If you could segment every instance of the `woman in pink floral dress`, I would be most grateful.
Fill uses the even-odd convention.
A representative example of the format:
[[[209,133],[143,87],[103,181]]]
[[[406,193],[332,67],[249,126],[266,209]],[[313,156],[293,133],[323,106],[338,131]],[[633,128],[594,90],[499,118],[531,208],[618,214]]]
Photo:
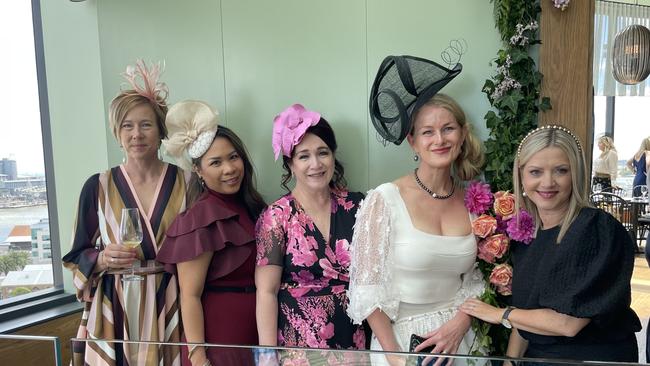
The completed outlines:
[[[295,188],[269,206],[259,219],[256,226],[257,250],[256,284],[257,288],[257,321],[260,344],[317,348],[364,349],[366,341],[363,325],[354,325],[346,313],[348,302],[346,294],[349,281],[350,245],[357,208],[364,195],[347,191],[342,166],[335,157],[337,147],[333,129],[319,113],[306,110],[302,105],[296,104],[288,108],[274,119],[273,144],[276,160],[282,152],[285,172],[282,184],[288,191],[287,183],[295,177]]]

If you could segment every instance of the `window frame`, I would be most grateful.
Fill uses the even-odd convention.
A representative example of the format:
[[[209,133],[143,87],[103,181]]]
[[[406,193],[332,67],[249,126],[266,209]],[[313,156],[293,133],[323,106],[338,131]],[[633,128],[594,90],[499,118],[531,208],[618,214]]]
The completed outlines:
[[[27,315],[57,307],[74,301],[75,296],[71,294],[65,294],[63,290],[63,271],[57,210],[55,178],[49,106],[48,92],[45,63],[44,42],[41,13],[40,0],[31,0],[34,44],[34,53],[36,70],[41,127],[41,134],[43,149],[43,158],[45,173],[49,222],[50,251],[52,260],[53,287],[20,296],[0,300],[0,328],[3,323]]]

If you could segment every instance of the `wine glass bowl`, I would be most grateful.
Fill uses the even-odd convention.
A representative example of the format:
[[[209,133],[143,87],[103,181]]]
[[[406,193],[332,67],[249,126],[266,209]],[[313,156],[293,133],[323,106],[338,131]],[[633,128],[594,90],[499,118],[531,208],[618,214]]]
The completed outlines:
[[[120,224],[120,237],[122,245],[123,245],[129,248],[137,248],[141,243],[143,239],[143,232],[138,208],[123,208]],[[131,273],[123,276],[122,281],[139,281],[143,280],[143,277],[135,274],[134,269],[134,265],[131,268]]]

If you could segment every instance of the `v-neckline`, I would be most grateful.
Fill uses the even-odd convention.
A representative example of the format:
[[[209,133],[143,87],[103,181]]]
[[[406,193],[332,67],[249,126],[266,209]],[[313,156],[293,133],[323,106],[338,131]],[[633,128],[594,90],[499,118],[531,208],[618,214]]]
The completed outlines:
[[[156,237],[151,224],[151,219],[159,198],[162,185],[168,169],[168,163],[164,163],[163,169],[159,177],[149,209],[149,212],[145,212],[134,186],[123,164],[119,166],[121,171],[138,208],[144,219],[144,222],[152,242],[156,254],[158,250],[158,245],[156,241]]]
[[[326,244],[329,244],[330,240],[332,236],[333,226],[334,221],[333,218],[334,212],[333,214],[332,206],[334,201],[332,197],[332,193],[330,193],[330,197],[329,218],[330,222],[329,223],[329,229],[327,238],[323,235],[323,231],[321,229],[316,223],[312,217],[307,213],[302,205],[294,195],[291,192],[290,195],[294,203],[296,210],[303,213],[310,221],[314,227],[314,232],[317,232],[323,239]]]

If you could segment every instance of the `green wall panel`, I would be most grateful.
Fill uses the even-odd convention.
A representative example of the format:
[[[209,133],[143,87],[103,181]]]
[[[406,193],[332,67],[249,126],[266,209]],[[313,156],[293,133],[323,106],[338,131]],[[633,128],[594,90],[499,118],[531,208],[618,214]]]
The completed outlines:
[[[185,99],[200,99],[215,105],[224,105],[223,62],[220,19],[220,2],[209,0],[194,0],[186,2],[171,0],[113,0],[98,2],[98,19],[101,56],[102,77],[104,82],[105,105],[107,106],[120,90],[128,87],[121,75],[128,64],[133,64],[138,57],[148,61],[164,61],[167,66],[161,79],[169,86],[169,101],[173,103]],[[123,155],[108,128],[108,119],[104,117],[107,130],[109,164],[115,165],[121,162]]]
[[[223,23],[228,125],[239,134],[247,145],[255,161],[260,189],[268,200],[273,200],[283,193],[280,183],[281,161],[274,162],[271,144],[272,121],[275,115],[292,103],[301,103],[310,109],[319,111],[334,127],[340,149],[337,156],[344,162],[351,189],[363,190],[367,185],[367,164],[365,152],[367,148],[366,105],[365,5],[363,1],[332,0],[328,1],[279,1],[265,2],[250,0],[223,0]]]
[[[479,137],[486,139],[488,134],[483,117],[490,107],[486,97],[481,91],[484,81],[494,71],[489,62],[495,57],[501,42],[494,25],[492,14],[493,5],[488,1],[461,0],[437,1],[406,0],[398,2],[386,0],[369,0],[368,5],[368,53],[369,91],[378,68],[386,55],[412,55],[427,58],[444,65],[441,54],[449,45],[450,41],[464,39],[467,43],[467,52],[462,57],[463,71],[441,91],[457,99],[465,111],[468,119],[472,122]],[[416,166],[411,149],[406,140],[399,147],[392,144],[385,147],[377,141],[377,136],[374,128],[369,127],[369,186],[374,187],[384,182],[393,180],[412,171]]]

